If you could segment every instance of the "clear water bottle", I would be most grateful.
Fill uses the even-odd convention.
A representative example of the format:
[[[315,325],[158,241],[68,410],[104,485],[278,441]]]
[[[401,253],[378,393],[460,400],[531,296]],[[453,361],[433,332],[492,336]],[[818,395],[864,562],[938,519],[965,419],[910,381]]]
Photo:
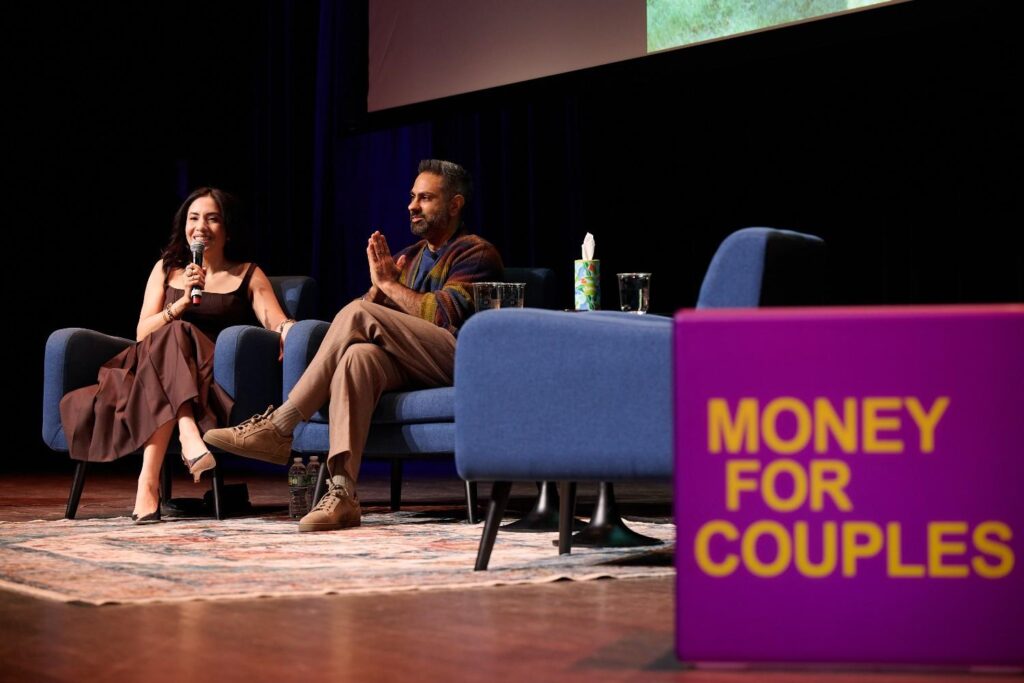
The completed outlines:
[[[308,484],[306,496],[306,501],[307,509],[312,509],[314,502],[312,500],[318,477],[320,468],[319,457],[316,455],[311,455],[307,468],[307,476]]]
[[[289,499],[289,513],[292,518],[300,518],[308,512],[308,507],[306,497],[306,493],[309,487],[307,472],[301,457],[294,457],[293,462],[288,472],[288,481],[290,494]]]

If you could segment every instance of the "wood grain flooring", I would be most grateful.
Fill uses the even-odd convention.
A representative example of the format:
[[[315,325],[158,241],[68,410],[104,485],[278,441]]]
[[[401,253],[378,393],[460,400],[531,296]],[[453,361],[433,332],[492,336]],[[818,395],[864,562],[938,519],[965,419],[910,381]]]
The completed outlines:
[[[764,681],[891,682],[1001,680],[997,675],[853,670],[687,670],[673,656],[673,587],[671,578],[501,587],[456,591],[92,607],[63,604],[0,590],[0,681],[145,681],[149,683],[203,681],[528,681],[675,681],[749,683]],[[0,521],[61,517],[70,469],[65,472],[7,474],[0,476]],[[130,512],[134,482],[128,470],[93,471],[83,493],[80,516],[115,516]],[[457,480],[437,478],[409,481],[404,498],[416,505],[459,505],[462,485]],[[667,490],[661,485],[619,487],[623,508],[646,514],[667,514]],[[254,505],[282,506],[287,498],[282,475],[245,474]],[[370,477],[360,485],[364,504],[384,506],[387,499],[387,479]],[[204,489],[177,481],[175,495],[188,495]],[[516,488],[516,503],[521,507],[529,503],[530,487]]]

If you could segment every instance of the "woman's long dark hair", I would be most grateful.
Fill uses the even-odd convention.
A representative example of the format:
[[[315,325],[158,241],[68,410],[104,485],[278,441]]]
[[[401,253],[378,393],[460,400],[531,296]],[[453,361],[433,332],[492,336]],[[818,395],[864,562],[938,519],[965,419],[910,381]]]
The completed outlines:
[[[209,196],[216,202],[220,211],[226,239],[224,247],[225,258],[230,261],[236,261],[235,254],[240,243],[241,221],[239,202],[234,196],[227,192],[213,187],[200,187],[192,192],[179,207],[173,219],[171,236],[169,241],[162,251],[161,256],[165,273],[169,273],[171,269],[184,267],[192,261],[190,248],[185,235],[185,228],[189,208],[194,201],[200,197]]]

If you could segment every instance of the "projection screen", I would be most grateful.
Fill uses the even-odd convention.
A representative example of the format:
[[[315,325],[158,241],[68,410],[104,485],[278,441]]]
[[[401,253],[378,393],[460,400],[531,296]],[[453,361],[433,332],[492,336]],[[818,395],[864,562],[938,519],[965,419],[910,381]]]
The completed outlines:
[[[432,0],[423,3],[406,0],[369,0],[369,75],[368,110],[372,112],[644,56],[648,54],[812,20],[882,4],[889,4],[894,0]]]

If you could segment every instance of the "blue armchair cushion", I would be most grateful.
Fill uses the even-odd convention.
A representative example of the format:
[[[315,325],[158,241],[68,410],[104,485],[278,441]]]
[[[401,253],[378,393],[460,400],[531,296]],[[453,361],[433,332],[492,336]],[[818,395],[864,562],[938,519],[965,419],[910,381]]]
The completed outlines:
[[[455,420],[454,405],[454,395],[455,391],[453,387],[443,387],[410,391],[387,393],[382,396],[373,415],[373,424],[403,424],[437,422],[451,422]]]
[[[481,312],[469,320],[461,332],[456,361],[456,464],[461,478],[468,480],[611,480],[621,478],[665,478],[671,474],[672,460],[670,355],[672,326],[670,318],[615,312],[568,313],[526,309]]]

